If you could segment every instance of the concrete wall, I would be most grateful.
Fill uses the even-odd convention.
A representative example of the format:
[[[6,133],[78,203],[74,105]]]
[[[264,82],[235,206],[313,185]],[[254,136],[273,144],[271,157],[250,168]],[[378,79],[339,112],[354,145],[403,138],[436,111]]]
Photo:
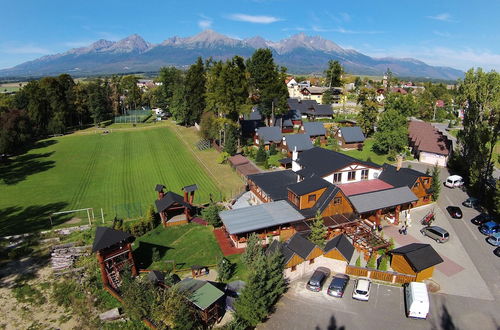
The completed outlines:
[[[438,166],[446,167],[447,162],[448,158],[447,156],[431,153],[425,152],[420,152],[419,156],[419,160],[420,162],[432,165],[438,164]]]

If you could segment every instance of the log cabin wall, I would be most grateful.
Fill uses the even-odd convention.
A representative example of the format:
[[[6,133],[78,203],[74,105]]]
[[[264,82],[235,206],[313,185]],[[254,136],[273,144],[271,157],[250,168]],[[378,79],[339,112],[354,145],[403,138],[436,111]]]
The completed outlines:
[[[294,266],[296,266],[304,262],[304,258],[303,260],[300,256],[297,255],[295,253],[288,263],[285,266],[285,268],[290,268]]]
[[[308,256],[305,260],[309,260],[314,259],[322,255],[323,255],[323,251],[320,248],[316,247],[315,247]]]
[[[340,190],[330,202],[327,207],[323,210],[322,215],[322,216],[326,217],[327,216],[332,216],[336,214],[340,214],[353,213],[354,209],[349,201],[346,197]]]
[[[300,196],[299,209],[305,209],[313,207],[318,199],[319,199],[326,189],[327,188],[323,188],[309,193],[305,195]]]
[[[423,281],[427,279],[432,277],[434,269],[434,266],[427,268],[416,274],[416,281]]]
[[[417,275],[416,273],[408,263],[404,256],[400,255],[393,255],[392,258],[391,263],[391,267],[394,271],[405,274]]]
[[[349,261],[338,251],[339,250],[335,248],[328,252],[324,254],[324,256],[329,258],[344,261]]]
[[[430,188],[432,183],[432,178],[430,177],[419,177],[416,181],[411,190],[418,197],[418,201],[416,202],[415,207],[428,204],[432,202],[432,198],[431,194],[427,194],[426,190]]]

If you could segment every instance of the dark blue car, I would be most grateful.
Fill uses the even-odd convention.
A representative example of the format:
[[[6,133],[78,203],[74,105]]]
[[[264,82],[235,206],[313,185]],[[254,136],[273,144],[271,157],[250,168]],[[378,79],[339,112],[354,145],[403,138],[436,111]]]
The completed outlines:
[[[493,221],[491,221],[484,223],[480,228],[480,232],[485,235],[490,235],[500,232],[500,225]]]

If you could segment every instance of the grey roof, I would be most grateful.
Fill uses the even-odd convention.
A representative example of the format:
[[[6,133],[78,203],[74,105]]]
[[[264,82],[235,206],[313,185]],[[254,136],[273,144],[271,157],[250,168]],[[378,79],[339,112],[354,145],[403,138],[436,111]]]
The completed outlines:
[[[326,253],[334,249],[337,249],[346,259],[349,264],[355,249],[353,245],[347,238],[344,234],[342,234],[335,237],[326,243],[324,250],[325,252]]]
[[[157,184],[155,188],[155,191],[159,192],[164,191],[162,190],[166,187],[165,186],[161,184]]]
[[[314,105],[318,103],[314,100],[301,100],[290,98],[287,101],[288,105],[290,109],[299,111],[300,114],[304,115],[306,114],[310,111],[314,109]]]
[[[148,273],[147,279],[152,282],[156,284],[157,283],[163,283],[165,280],[165,275],[161,272],[157,270],[152,270],[152,271]]]
[[[298,177],[296,173],[291,170],[285,170],[281,171],[277,171],[260,173],[248,175],[247,178],[252,181],[269,197],[274,201],[288,199],[288,195],[287,186],[291,184],[296,183]]]
[[[331,116],[333,115],[333,111],[331,106],[327,104],[314,104],[313,109],[311,110],[309,110],[308,114],[315,116]]]
[[[408,245],[389,251],[390,254],[398,254],[403,255],[413,269],[418,272],[441,263],[444,261],[435,250],[428,244],[417,243],[413,243]]]
[[[313,148],[313,145],[308,135],[306,134],[291,134],[289,135],[285,135],[284,138],[287,147],[289,151],[294,151],[295,147],[297,148],[297,151],[302,151],[307,150]]]
[[[303,125],[305,134],[312,136],[326,135],[326,130],[322,122],[304,122]]]
[[[347,144],[348,143],[364,142],[365,138],[365,137],[360,127],[356,126],[354,127],[341,127],[340,130],[341,136]]]
[[[327,87],[322,87],[316,86],[312,86],[310,87],[304,87],[303,90],[306,89],[311,93],[314,94],[321,94],[325,92],[327,90],[331,88]]]
[[[231,234],[236,234],[250,232],[261,229],[288,223],[304,220],[304,217],[286,201],[283,200],[274,202],[237,209],[222,211],[219,214],[221,219],[225,226],[227,231]]]
[[[356,195],[348,197],[350,201],[358,213],[363,213],[380,209],[391,207],[402,204],[418,201],[418,199],[412,191],[406,186],[403,187],[395,188],[379,191]]]
[[[289,262],[296,253],[287,247],[287,245],[277,240],[273,240],[273,241],[268,247],[266,250],[266,254],[268,255],[275,252],[276,250],[280,250],[283,256],[284,262],[286,264]]]
[[[379,179],[396,187],[400,187],[407,186],[411,189],[419,177],[425,177],[430,178],[431,176],[421,172],[415,170],[410,168],[402,168],[398,171],[396,167],[385,163],[382,166],[383,170],[381,174],[379,175]]]
[[[272,142],[277,143],[281,142],[282,136],[281,131],[279,127],[261,127],[257,129],[257,133],[258,137],[266,143]]]
[[[252,111],[248,114],[244,114],[243,118],[245,119],[243,120],[262,120],[262,117],[260,112],[258,108],[256,107],[254,107],[250,110]]]

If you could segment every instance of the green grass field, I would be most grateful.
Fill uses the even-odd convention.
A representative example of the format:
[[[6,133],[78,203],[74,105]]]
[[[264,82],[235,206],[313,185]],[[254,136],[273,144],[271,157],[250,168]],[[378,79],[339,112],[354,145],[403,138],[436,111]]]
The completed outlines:
[[[372,149],[374,142],[374,138],[369,138],[364,141],[363,150],[340,150],[340,152],[347,155],[364,161],[368,160],[381,165],[384,163],[394,163],[394,161],[389,161],[387,155],[380,155],[374,152]]]
[[[163,226],[159,226],[152,231],[137,239],[134,243],[134,253],[138,260],[142,262],[141,268],[145,268],[153,270],[164,270],[171,269],[174,262],[177,270],[189,270],[191,266],[196,265],[209,266],[213,269],[222,256],[222,253],[218,245],[212,232],[213,226],[202,226],[192,223],[190,224],[164,228]],[[232,276],[231,280],[246,279],[247,273],[247,269],[241,261],[240,255],[234,255],[227,258],[235,264],[235,271]],[[159,249],[161,260],[153,262],[152,257],[153,249]]]
[[[210,167],[209,157],[204,161],[204,166],[191,149],[186,146],[173,127],[165,125],[153,128],[116,131],[106,135],[100,134],[76,134],[41,141],[29,152],[14,159],[8,163],[0,164],[0,236],[46,229],[50,228],[48,216],[53,212],[90,207],[94,209],[96,217],[100,216],[100,209],[103,208],[106,221],[110,221],[115,215],[126,218],[132,218],[142,215],[147,207],[152,204],[156,198],[155,185],[159,183],[164,184],[168,189],[180,194],[183,186],[195,183],[200,187],[195,196],[195,203],[203,203],[209,201],[209,194],[213,194],[215,198],[219,198],[222,185],[215,182],[217,176]],[[214,165],[215,170],[227,172],[231,177],[230,183],[241,183],[234,172],[230,171],[228,166]],[[60,225],[71,217],[86,218],[85,212],[55,219],[55,224]]]

